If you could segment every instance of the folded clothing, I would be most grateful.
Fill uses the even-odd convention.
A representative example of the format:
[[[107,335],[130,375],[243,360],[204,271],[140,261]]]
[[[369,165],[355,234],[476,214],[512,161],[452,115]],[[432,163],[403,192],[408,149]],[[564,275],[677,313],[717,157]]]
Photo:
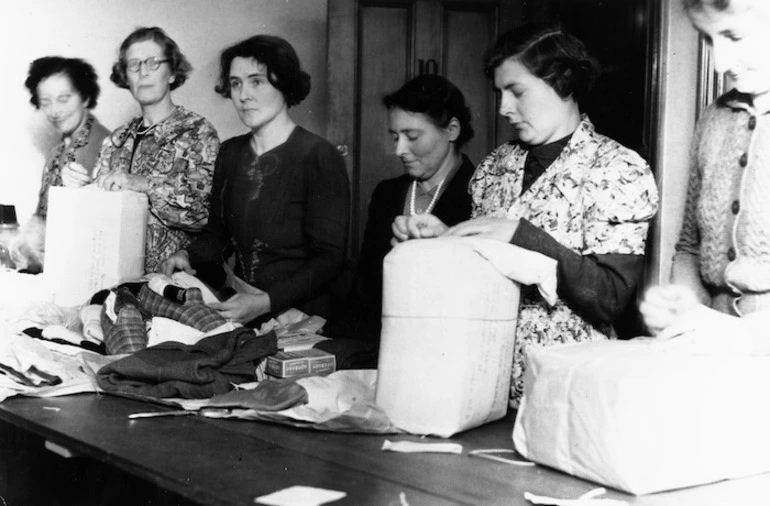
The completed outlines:
[[[149,316],[147,312],[142,310],[140,302],[127,286],[121,285],[114,294],[107,297],[102,314],[102,325],[106,350],[110,355],[132,353],[146,348],[148,340],[146,333],[145,319]]]
[[[185,290],[185,304],[180,304],[158,294],[146,284],[141,287],[138,297],[142,308],[154,316],[160,316],[174,320],[203,332],[207,332],[226,323],[225,319],[215,310],[205,305],[200,289],[193,287]]]
[[[201,290],[195,286],[184,290],[185,303],[181,304],[153,291],[147,282],[123,283],[106,294],[99,293],[91,300],[103,299],[101,322],[106,349],[109,354],[119,354],[134,353],[147,347],[149,340],[147,332],[148,323],[154,317],[168,318],[202,333],[212,331],[228,323],[217,311],[209,307],[204,303]]]
[[[99,386],[106,391],[157,397],[207,398],[230,391],[235,383],[241,383],[255,380],[257,361],[277,351],[277,340],[274,331],[257,337],[252,329],[242,327],[232,331],[208,337],[191,346],[171,341],[138,351],[127,357],[116,361],[99,370],[97,376]]]

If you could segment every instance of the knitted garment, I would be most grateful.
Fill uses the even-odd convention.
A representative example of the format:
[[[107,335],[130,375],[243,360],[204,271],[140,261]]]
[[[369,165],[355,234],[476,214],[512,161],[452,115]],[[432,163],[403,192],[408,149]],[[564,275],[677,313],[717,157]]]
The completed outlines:
[[[676,251],[695,256],[699,261],[699,272],[704,284],[712,294],[728,290],[751,297],[756,294],[770,293],[770,200],[767,196],[770,191],[770,114],[757,111],[752,107],[750,99],[732,90],[721,97],[706,110],[696,129],[691,156],[691,166],[684,220]]]

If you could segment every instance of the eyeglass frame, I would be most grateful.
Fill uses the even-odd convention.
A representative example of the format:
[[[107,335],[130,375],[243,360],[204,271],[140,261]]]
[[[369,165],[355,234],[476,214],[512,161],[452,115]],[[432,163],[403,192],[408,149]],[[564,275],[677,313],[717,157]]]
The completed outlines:
[[[139,60],[138,58],[134,58],[125,61],[125,67],[127,72],[136,73],[140,72],[143,64],[147,70],[152,72],[157,71],[160,67],[162,63],[167,63],[171,61],[171,59],[167,58],[150,57],[144,60]],[[136,68],[132,69],[133,64],[130,62],[136,62]]]

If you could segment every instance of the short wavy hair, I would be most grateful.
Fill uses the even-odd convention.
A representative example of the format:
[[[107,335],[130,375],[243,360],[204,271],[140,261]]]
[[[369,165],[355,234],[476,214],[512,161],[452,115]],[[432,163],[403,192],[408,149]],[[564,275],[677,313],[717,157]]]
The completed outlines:
[[[126,72],[126,53],[133,43],[151,40],[158,44],[163,50],[164,58],[168,60],[174,79],[169,88],[173,91],[183,85],[193,67],[182,53],[177,43],[166,34],[164,30],[158,27],[139,27],[124,40],[120,46],[117,60],[113,65],[110,77],[111,81],[120,88],[129,89]]]
[[[494,80],[494,71],[505,61],[513,57],[526,67],[532,74],[548,83],[561,98],[571,97],[579,104],[586,98],[599,76],[599,66],[597,61],[589,55],[582,41],[561,29],[559,25],[548,23],[533,23],[518,27],[501,35],[487,51],[484,58],[484,73],[490,80]]]
[[[221,53],[219,81],[214,90],[225,98],[230,98],[231,94],[229,78],[232,61],[237,57],[252,58],[266,67],[266,74],[270,84],[281,92],[288,107],[301,103],[309,94],[311,87],[311,77],[302,68],[298,57],[292,45],[283,38],[269,35],[256,35],[227,48]]]
[[[30,65],[25,84],[31,95],[30,102],[35,108],[39,109],[39,98],[37,92],[37,88],[41,81],[56,74],[64,74],[86,104],[87,109],[92,109],[96,106],[100,91],[98,83],[98,77],[92,65],[79,58],[67,58],[59,56],[46,56],[34,60]]]
[[[398,108],[408,112],[425,114],[438,128],[446,128],[454,117],[460,123],[460,132],[455,142],[455,149],[458,150],[474,136],[474,131],[471,125],[471,112],[460,89],[447,79],[438,75],[426,74],[414,78],[407,82],[399,89],[383,98],[383,104],[388,110]]]

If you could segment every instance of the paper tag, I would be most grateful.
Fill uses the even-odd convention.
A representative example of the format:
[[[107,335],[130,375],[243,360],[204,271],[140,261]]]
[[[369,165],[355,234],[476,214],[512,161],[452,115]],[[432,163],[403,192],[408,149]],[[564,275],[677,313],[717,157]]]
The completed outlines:
[[[344,498],[347,494],[344,492],[325,489],[307,486],[292,486],[254,499],[254,503],[272,506],[317,506]]]
[[[408,441],[401,441],[393,442],[385,440],[381,449],[384,451],[389,451],[405,453],[448,453],[461,454],[463,449],[461,445],[456,443],[423,443]]]

